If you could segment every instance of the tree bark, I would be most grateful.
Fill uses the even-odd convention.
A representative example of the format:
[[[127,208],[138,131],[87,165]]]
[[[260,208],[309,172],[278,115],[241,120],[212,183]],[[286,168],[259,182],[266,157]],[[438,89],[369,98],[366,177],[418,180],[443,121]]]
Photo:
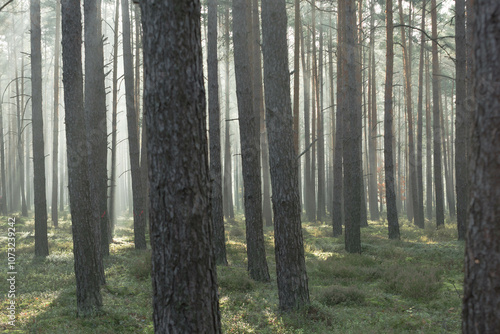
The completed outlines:
[[[270,281],[264,244],[262,210],[261,177],[259,145],[260,141],[259,130],[259,120],[260,114],[253,108],[252,65],[250,55],[251,20],[246,16],[250,14],[247,0],[234,0],[233,5],[233,36],[235,67],[240,134],[242,166],[244,185],[244,196],[248,265],[248,270],[251,278],[260,281]]]
[[[389,239],[400,239],[400,235],[394,183],[393,144],[393,66],[394,59],[393,36],[393,5],[392,0],[386,0],[386,7],[387,40],[386,47],[386,77],[385,88],[384,111],[384,157],[385,177],[386,189],[387,211],[388,229]]]
[[[432,72],[433,77],[432,81],[433,85],[433,129],[434,165],[434,172],[436,201],[436,224],[438,227],[444,224],[444,200],[442,174],[441,153],[441,137],[440,106],[439,102],[440,96],[440,80],[439,63],[437,45],[437,25],[436,0],[432,0],[431,7],[432,31]]]
[[[273,193],[273,206],[275,229],[275,249],[277,269],[278,290],[280,309],[286,311],[296,309],[309,303],[308,281],[305,263],[300,213],[300,204],[297,161],[293,141],[293,124],[291,108],[288,57],[287,34],[287,22],[285,0],[262,0],[262,7],[263,47],[264,57],[264,75],[266,94],[267,124],[270,153],[271,178]]]
[[[214,241],[215,259],[217,264],[227,265],[224,228],[222,190],[221,155],[220,124],[219,94],[218,75],[217,40],[217,0],[208,0],[208,44],[207,48],[208,92],[209,128],[210,150],[210,171],[211,179],[212,223],[214,231]]]
[[[474,87],[476,106],[473,112],[473,127],[470,159],[471,193],[470,210],[466,236],[465,277],[462,322],[462,333],[496,333],[500,327],[500,282],[498,278],[500,271],[500,251],[499,247],[500,233],[500,207],[499,203],[500,193],[500,162],[499,158],[500,128],[500,61],[498,57],[500,50],[498,42],[500,38],[500,4],[494,0],[476,0],[473,8],[475,17],[474,32],[474,63],[475,77]]]
[[[184,1],[141,1],[142,13],[144,60],[144,103],[148,140],[148,167],[150,179],[150,211],[152,258],[153,304],[153,320],[156,333],[221,333],[220,313],[218,304],[216,267],[213,246],[213,228],[211,222],[211,208],[208,157],[208,143],[206,133],[206,106],[203,80],[200,17],[200,0]]]
[[[52,188],[51,215],[54,227],[58,228],[58,167],[59,169],[58,160],[58,154],[59,122],[59,72],[60,50],[60,19],[60,2],[56,0],[56,28],[54,52],[54,76],[53,91],[54,95],[53,106],[54,110],[53,119],[53,138],[52,161]]]
[[[125,87],[127,116],[128,134],[129,152],[132,178],[133,200],[134,234],[135,249],[146,249],[146,245],[145,230],[146,226],[145,215],[145,203],[140,165],[140,153],[138,135],[138,129],[136,112],[134,102],[134,85],[132,52],[130,38],[130,26],[129,7],[128,0],[122,0],[123,46],[123,54]]]
[[[417,190],[417,207],[413,208],[421,219],[422,224],[425,225],[423,199],[423,175],[422,152],[423,130],[423,99],[424,79],[423,75],[424,61],[425,37],[424,30],[425,32],[425,26],[426,0],[424,0],[422,10],[421,32],[420,47],[419,72],[418,94],[417,111],[417,151],[416,162],[417,182],[416,186]]]
[[[79,316],[88,316],[93,314],[102,307],[102,298],[100,292],[100,281],[98,259],[98,240],[95,233],[97,222],[92,214],[88,164],[88,152],[86,142],[86,126],[84,116],[83,78],[81,56],[82,34],[80,1],[61,0],[62,26],[63,76],[66,128],[66,136],[68,160],[68,184],[72,222],[77,302],[77,311]]]
[[[40,0],[32,0],[30,4],[31,34],[31,65],[32,99],[32,116],[33,138],[33,148],[35,211],[35,256],[47,256],[49,252],[47,234],[47,209],[46,198],[44,140],[43,131],[42,94],[42,77],[41,54],[41,38],[40,15]]]
[[[432,151],[431,146],[432,140],[431,121],[431,111],[430,100],[431,96],[430,92],[429,59],[429,55],[426,51],[425,70],[425,78],[426,100],[426,214],[428,219],[432,221],[433,211],[433,201],[432,178]]]

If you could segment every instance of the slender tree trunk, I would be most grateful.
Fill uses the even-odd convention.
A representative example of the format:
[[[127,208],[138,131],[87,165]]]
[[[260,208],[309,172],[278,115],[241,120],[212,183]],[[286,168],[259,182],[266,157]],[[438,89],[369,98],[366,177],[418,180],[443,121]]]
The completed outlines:
[[[264,57],[264,74],[266,94],[267,124],[269,141],[271,174],[273,193],[273,207],[275,227],[275,241],[277,272],[278,290],[280,309],[286,311],[298,308],[309,303],[308,280],[305,263],[300,214],[300,204],[297,161],[293,143],[293,126],[290,95],[287,38],[287,22],[285,6],[285,0],[262,0],[263,47]]]
[[[393,70],[394,55],[393,44],[393,5],[392,0],[386,0],[386,7],[387,40],[386,47],[386,79],[385,86],[384,117],[384,157],[385,177],[386,189],[387,209],[388,233],[390,239],[399,239],[400,235],[395,191],[394,187],[393,146],[392,148],[393,140]]]
[[[330,114],[331,120],[331,131],[330,136],[331,140],[330,155],[330,170],[329,175],[331,180],[329,184],[328,192],[329,196],[328,205],[329,211],[331,216],[333,216],[334,182],[334,166],[335,148],[336,142],[335,138],[336,134],[335,109],[334,81],[333,60],[333,29],[331,29],[329,35],[329,54],[328,58],[329,68],[330,95],[330,106],[331,110]],[[329,22],[332,27],[332,15],[330,15]]]
[[[333,206],[332,222],[333,224],[333,235],[338,236],[342,235],[342,226],[344,218],[343,205],[343,181],[343,126],[343,115],[345,112],[345,85],[343,81],[344,77],[345,59],[344,38],[343,34],[345,17],[344,0],[338,2],[338,26],[337,61],[337,104],[336,127],[335,152],[334,163],[334,183]]]
[[[264,107],[264,102],[262,82],[262,71],[260,31],[259,11],[258,0],[250,0],[253,2],[252,9],[252,21],[251,25],[252,29],[252,38],[250,47],[252,52],[253,82],[252,80],[253,86],[254,97],[253,101],[254,105],[254,109],[258,111],[260,116],[260,146],[263,187],[262,191],[263,218],[264,223],[268,226],[272,226],[271,190],[270,180],[269,157],[269,152],[265,119],[266,115]]]
[[[3,215],[7,215],[8,211],[7,206],[7,197],[6,192],[7,184],[6,180],[5,155],[4,128],[3,130],[3,112],[2,103],[0,103],[0,151],[1,173],[1,182],[2,190],[0,202],[0,211]]]
[[[109,208],[108,241],[111,243],[113,236],[116,223],[116,171],[117,135],[117,107],[118,101],[117,97],[118,83],[117,77],[118,71],[118,40],[119,32],[118,34],[119,24],[118,26],[120,8],[119,5],[121,1],[116,0],[115,8],[114,27],[113,61],[113,76],[112,105],[112,127],[111,158],[110,194],[109,197]]]
[[[500,207],[499,203],[500,193],[500,179],[498,171],[500,170],[499,150],[500,136],[500,63],[498,57],[500,50],[498,43],[500,36],[500,4],[493,0],[476,0],[473,7],[475,18],[473,51],[474,49],[473,67],[476,106],[473,112],[473,127],[470,157],[471,195],[469,221],[466,228],[465,273],[462,325],[462,333],[497,333],[500,326],[500,282],[497,277],[500,272],[499,244],[500,236]]]
[[[35,193],[35,256],[46,256],[49,254],[47,234],[47,210],[46,197],[45,174],[45,164],[43,126],[42,99],[42,77],[41,54],[41,38],[40,15],[40,0],[33,0],[30,4],[31,34],[31,71],[32,93],[32,116],[33,138],[34,187]]]
[[[59,169],[58,160],[58,150],[59,142],[58,144],[59,132],[59,70],[60,48],[60,2],[56,0],[56,28],[54,54],[54,81],[53,85],[54,95],[53,106],[54,110],[53,119],[53,131],[52,170],[52,196],[51,215],[54,227],[58,228],[58,167]]]
[[[230,100],[229,66],[230,46],[230,28],[229,5],[226,5],[224,26],[225,26],[224,40],[225,46],[225,127],[224,160],[224,192],[223,196],[224,200],[224,216],[228,219],[234,219],[234,214],[233,195],[232,188],[232,170],[231,166],[232,159],[231,155],[230,132],[231,127],[229,122],[230,114],[230,106],[229,108]]]
[[[129,7],[128,0],[122,0],[123,46],[123,54],[126,101],[127,114],[128,136],[130,161],[132,178],[133,200],[134,232],[135,249],[146,249],[146,245],[145,230],[146,226],[145,215],[145,203],[140,165],[139,161],[140,157],[138,134],[137,118],[134,103],[134,94],[133,67],[132,52],[130,38],[130,26]]]
[[[426,0],[424,0],[423,3],[422,13],[421,30],[422,28],[420,43],[419,75],[417,111],[417,154],[416,159],[417,181],[416,187],[417,189],[417,205],[414,209],[419,217],[421,217],[422,224],[425,224],[424,216],[423,195],[423,176],[422,151],[423,129],[423,97],[424,81],[423,73],[424,63],[425,33],[424,35],[425,26]]]
[[[359,103],[358,94],[360,94],[360,82],[356,77],[356,71],[360,70],[359,66],[359,53],[357,48],[356,27],[356,10],[353,2],[342,0],[345,1],[345,29],[343,33],[345,37],[345,52],[342,56],[344,58],[341,63],[345,63],[346,84],[345,91],[345,102],[344,106],[346,111],[344,115],[343,147],[345,169],[344,174],[345,222],[346,231],[345,242],[346,251],[350,253],[361,253],[360,227],[361,202],[360,187],[360,182],[362,182],[361,167],[360,141],[362,128],[361,123],[361,106]]]
[[[432,36],[433,40],[432,45],[432,51],[433,99],[433,134],[434,144],[433,142],[434,150],[434,174],[436,198],[436,222],[437,226],[444,225],[444,200],[442,174],[441,157],[441,128],[439,103],[440,93],[439,63],[437,45],[437,25],[436,0],[432,0],[431,7],[432,31]]]
[[[248,5],[248,0],[234,0],[233,5],[233,37],[238,107],[243,176],[244,182],[244,197],[248,264],[248,269],[251,278],[261,281],[270,281],[264,245],[262,211],[262,204],[259,143],[259,120],[260,114],[253,108],[252,65],[250,57],[251,27],[248,17],[250,9]]]
[[[456,183],[457,203],[457,220],[458,240],[465,240],[466,232],[466,224],[468,212],[468,183],[469,181],[467,165],[469,160],[468,151],[467,129],[469,125],[466,121],[468,119],[467,115],[468,111],[465,104],[466,100],[466,46],[465,13],[465,0],[456,0],[455,8],[456,10],[455,35],[456,47],[456,129],[455,152]]]
[[[418,208],[417,176],[413,127],[413,122],[411,84],[411,56],[405,47],[407,47],[404,27],[402,26],[401,28],[403,52],[405,75],[406,107],[408,126],[408,138],[409,158],[408,162],[409,164],[409,188],[408,197],[410,197],[412,212],[415,219],[415,225],[421,228],[424,228],[424,220],[417,208]],[[402,4],[402,0],[399,0],[399,15],[401,24],[404,25]],[[412,219],[409,216],[408,219]]]
[[[219,94],[218,75],[217,32],[217,0],[208,0],[208,45],[207,49],[208,89],[209,124],[210,154],[210,171],[212,184],[211,189],[212,213],[212,222],[214,234],[214,241],[215,259],[217,264],[227,265],[224,228],[222,190],[221,155]]]
[[[213,228],[211,222],[210,182],[209,175],[204,85],[203,81],[200,18],[200,1],[170,1],[141,2],[144,34],[144,83],[145,87],[144,102],[148,141],[148,163],[150,179],[150,206],[153,295],[153,320],[156,333],[221,333],[220,312],[218,303],[216,266],[213,248]]]
[[[28,212],[26,202],[25,190],[24,169],[24,152],[23,137],[22,135],[23,129],[24,111],[20,111],[23,109],[23,104],[20,100],[20,95],[24,94],[23,90],[19,91],[19,81],[20,79],[17,75],[17,59],[16,62],[16,84],[17,124],[17,142],[18,162],[19,166],[18,168],[20,185],[22,216],[27,218]]]
[[[430,99],[431,95],[430,92],[429,59],[429,55],[427,51],[426,55],[425,66],[425,74],[426,104],[426,212],[427,218],[432,221],[432,206],[433,202],[432,179],[432,150],[431,145],[432,141],[431,122],[431,112]]]
[[[92,214],[88,164],[88,153],[86,142],[86,127],[84,113],[83,80],[81,56],[82,35],[81,14],[79,1],[62,0],[61,5],[62,28],[63,74],[67,148],[68,160],[69,192],[72,222],[73,240],[73,249],[75,265],[77,308],[78,316],[88,316],[93,314],[102,307],[102,298],[100,292],[100,280],[98,260],[98,250],[97,245],[99,241],[96,237],[95,231],[97,222]]]

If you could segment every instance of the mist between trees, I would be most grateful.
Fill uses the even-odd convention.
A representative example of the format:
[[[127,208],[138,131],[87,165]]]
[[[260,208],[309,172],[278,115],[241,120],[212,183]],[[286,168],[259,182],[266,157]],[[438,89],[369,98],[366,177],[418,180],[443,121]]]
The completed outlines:
[[[71,221],[76,285],[76,316],[98,316],[106,306],[102,291],[107,284],[108,264],[125,225],[134,233],[130,245],[141,253],[151,251],[152,321],[155,332],[222,332],[225,308],[220,306],[217,271],[235,264],[227,250],[234,226],[244,222],[244,265],[252,282],[278,285],[277,311],[296,312],[315,304],[308,282],[317,278],[308,274],[309,234],[302,224],[330,225],[331,243],[341,243],[344,254],[364,254],[371,229],[382,225],[386,244],[406,241],[404,222],[417,232],[453,229],[453,239],[466,248],[462,332],[492,333],[499,328],[499,283],[490,280],[500,269],[500,261],[494,256],[500,240],[498,158],[499,56],[497,44],[500,4],[492,0],[387,0],[329,1],[271,0],[109,1],[31,0],[0,3],[0,87],[1,215],[34,219],[34,255],[41,260],[53,252],[50,240]]]

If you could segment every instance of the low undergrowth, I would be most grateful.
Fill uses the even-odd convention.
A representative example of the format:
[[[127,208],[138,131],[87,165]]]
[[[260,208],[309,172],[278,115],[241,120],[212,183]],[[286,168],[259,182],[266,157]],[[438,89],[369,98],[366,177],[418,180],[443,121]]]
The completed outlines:
[[[362,229],[362,254],[349,254],[344,252],[344,237],[334,238],[330,225],[318,222],[303,222],[303,230],[311,303],[291,314],[281,313],[278,309],[273,237],[273,227],[265,227],[265,240],[271,283],[256,282],[248,277],[247,271],[244,218],[240,216],[226,225],[228,267],[217,267],[223,332],[229,333],[458,333],[460,329],[460,316],[463,273],[463,243],[456,241],[455,225],[451,223],[437,230],[429,221],[425,229],[416,228],[405,220],[401,221],[401,241],[387,240],[387,222],[369,221],[369,227]],[[58,229],[49,226],[49,239],[50,255],[44,259],[34,258],[33,219],[17,220],[16,229],[17,244],[16,249],[16,328],[7,325],[8,286],[6,280],[1,281],[2,306],[0,330],[8,332],[33,333],[153,333],[151,297],[152,296],[150,251],[135,251],[133,244],[132,220],[122,219],[116,229],[110,256],[105,259],[106,285],[102,288],[103,308],[101,313],[91,318],[76,318],[76,304],[71,231],[70,221],[63,221]],[[3,223],[0,236],[2,253],[7,254],[7,217],[0,217]]]

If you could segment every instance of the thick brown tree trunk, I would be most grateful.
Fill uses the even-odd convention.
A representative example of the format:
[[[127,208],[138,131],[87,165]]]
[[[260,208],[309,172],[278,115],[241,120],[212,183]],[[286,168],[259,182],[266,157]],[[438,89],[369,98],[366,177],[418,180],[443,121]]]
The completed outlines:
[[[499,278],[500,268],[499,244],[500,236],[500,207],[499,203],[500,193],[500,163],[499,156],[500,134],[500,61],[498,57],[500,50],[498,42],[500,38],[500,3],[495,0],[476,0],[474,6],[475,23],[474,28],[474,48],[475,92],[476,107],[473,113],[473,127],[470,160],[471,191],[470,212],[466,235],[465,277],[462,322],[462,333],[497,333],[500,327],[500,282]]]
[[[97,223],[92,212],[88,165],[88,152],[86,144],[86,127],[84,113],[83,80],[81,55],[82,35],[80,1],[63,0],[61,4],[62,30],[62,46],[64,97],[65,106],[66,134],[68,161],[68,174],[69,182],[68,186],[71,210],[73,238],[73,248],[75,267],[77,310],[78,316],[88,316],[93,314],[101,308],[102,302],[100,291],[100,280],[98,260],[98,240],[95,233]]]
[[[211,209],[204,85],[203,81],[200,18],[200,1],[170,1],[141,2],[142,12],[144,59],[144,104],[148,141],[148,163],[150,179],[150,211],[152,258],[153,304],[153,320],[156,333],[221,333],[220,313],[218,304],[216,267],[213,246],[213,228],[211,222]]]
[[[275,229],[275,247],[277,270],[278,289],[280,309],[286,311],[296,309],[309,303],[308,279],[306,271],[300,214],[301,214],[299,193],[297,159],[293,143],[293,125],[291,108],[288,59],[287,32],[287,22],[285,4],[285,0],[262,0],[263,47],[264,57],[264,74],[266,94],[267,126],[269,140],[271,175],[273,194],[273,206]]]
[[[248,5],[248,0],[234,0],[233,5],[233,37],[236,81],[240,135],[242,165],[244,185],[244,196],[248,265],[248,270],[251,278],[261,281],[270,281],[264,244],[262,210],[260,154],[259,146],[260,140],[259,130],[260,126],[259,122],[260,114],[253,108],[252,65],[250,57],[251,27],[248,17],[250,9]]]

